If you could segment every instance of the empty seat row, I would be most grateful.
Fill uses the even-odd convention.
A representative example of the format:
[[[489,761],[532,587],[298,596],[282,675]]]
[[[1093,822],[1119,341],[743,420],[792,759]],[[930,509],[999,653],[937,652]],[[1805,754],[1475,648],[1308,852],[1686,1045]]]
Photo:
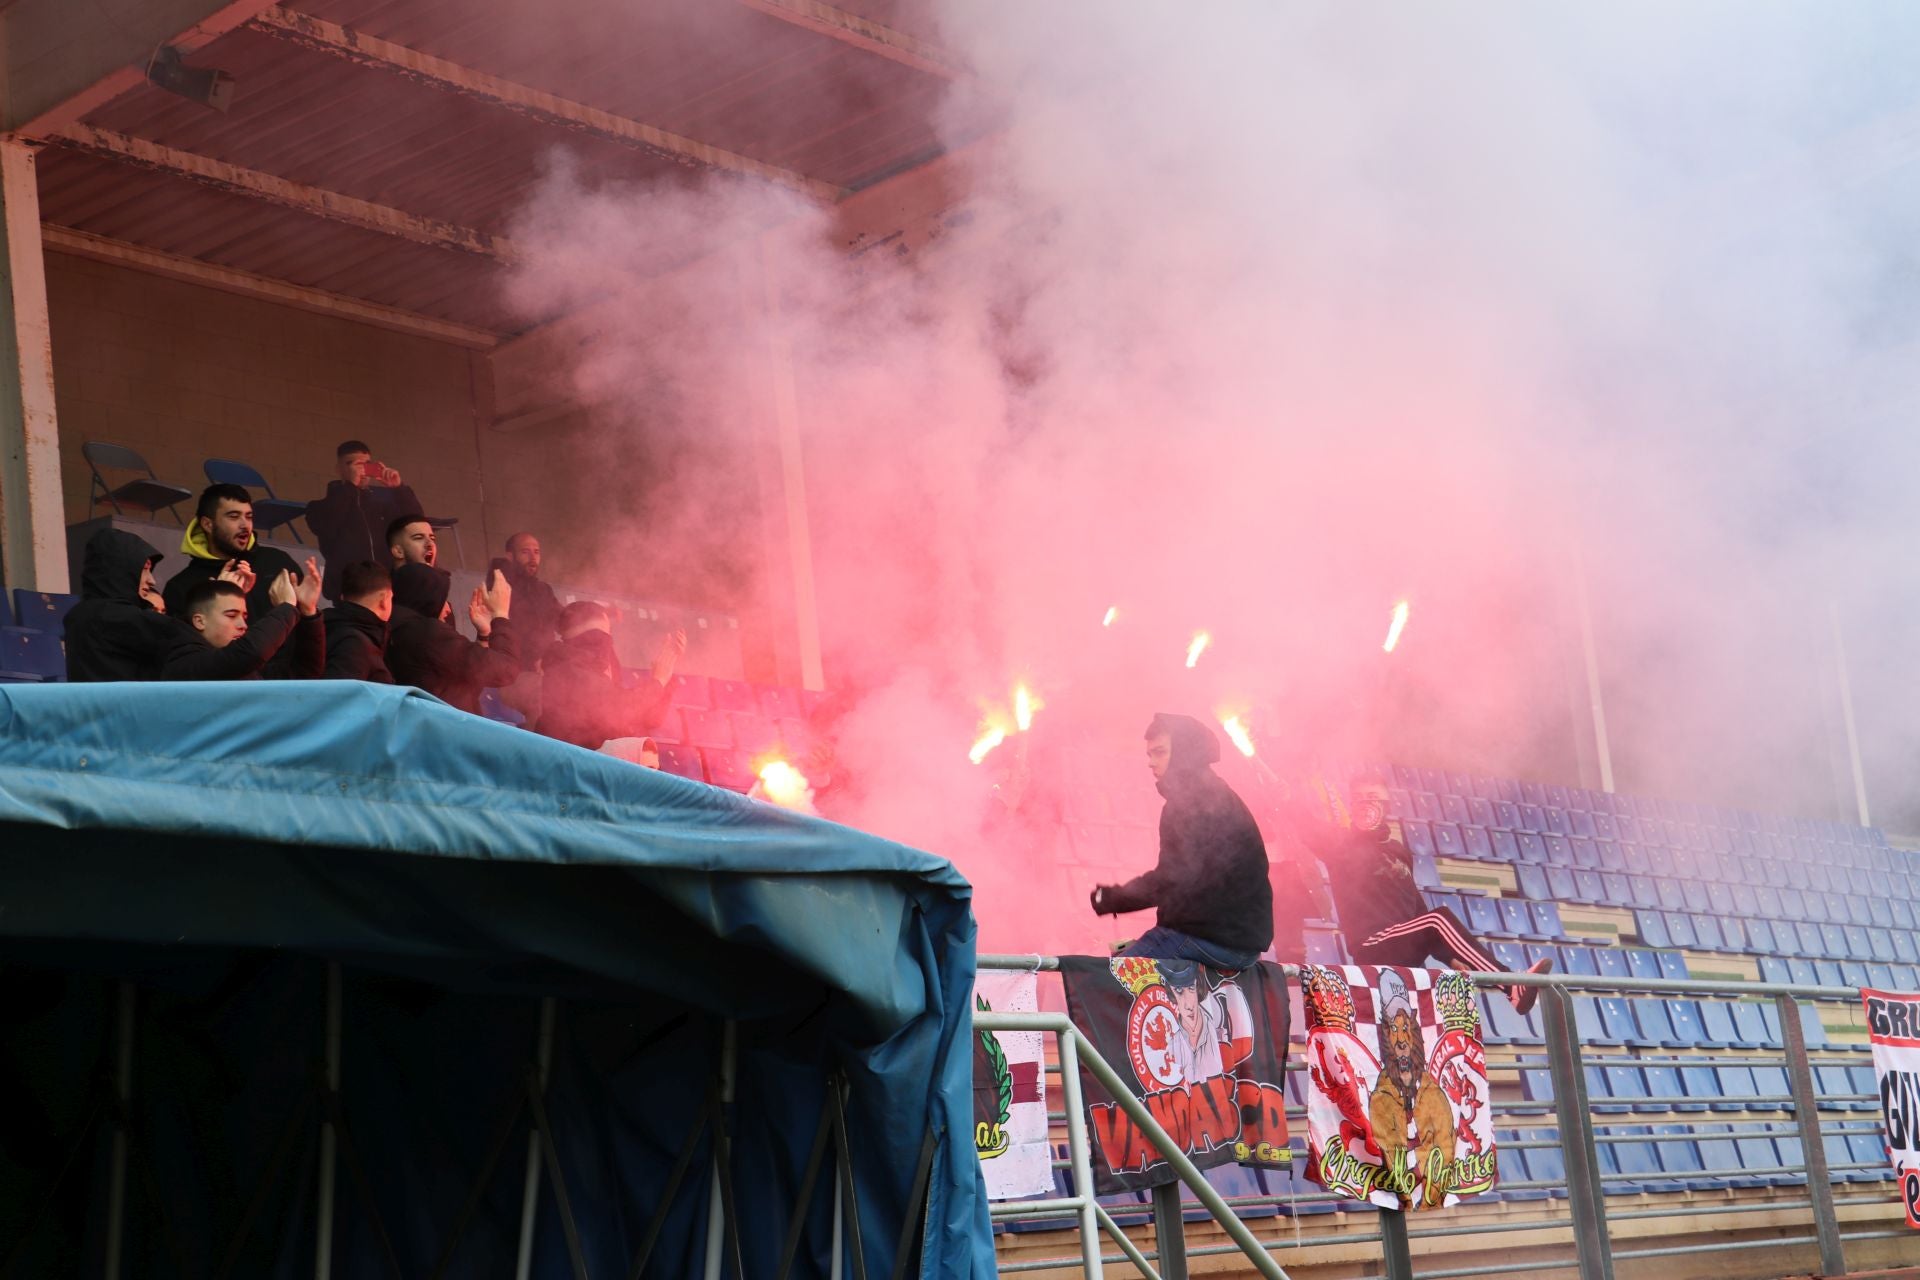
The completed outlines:
[[[671,710],[655,732],[657,739],[705,750],[739,750],[753,755],[778,748],[793,754],[805,753],[814,738],[804,721],[792,718],[778,720],[755,713],[675,707]]]
[[[1904,991],[1920,990],[1920,965],[1766,955],[1757,960],[1760,981],[1788,985],[1841,987]]]
[[[1920,964],[1920,950],[1908,930],[1760,918],[1718,917],[1672,912],[1636,911],[1635,934],[1647,945],[1765,955],[1781,955],[1872,963]]]
[[[1516,938],[1527,941],[1553,941],[1567,937],[1557,903],[1549,901],[1534,901],[1513,897],[1490,898],[1482,895],[1430,890],[1424,890],[1429,905],[1449,909],[1480,937],[1490,939]]]
[[[1598,1049],[1625,1047],[1644,1049],[1757,1049],[1782,1047],[1778,1008],[1770,1001],[1737,1001],[1576,994],[1572,997],[1577,1029],[1582,1046]],[[1540,1009],[1521,1017],[1505,999],[1483,995],[1483,1038],[1487,1044],[1530,1046],[1545,1043]],[[1798,1006],[1804,1040],[1808,1047],[1844,1052],[1863,1052],[1866,1046],[1830,1041],[1815,1005],[1804,1003]]]
[[[827,696],[823,692],[691,674],[677,674],[669,685],[672,702],[677,707],[708,711],[752,713],[772,719],[803,719],[815,712]]]

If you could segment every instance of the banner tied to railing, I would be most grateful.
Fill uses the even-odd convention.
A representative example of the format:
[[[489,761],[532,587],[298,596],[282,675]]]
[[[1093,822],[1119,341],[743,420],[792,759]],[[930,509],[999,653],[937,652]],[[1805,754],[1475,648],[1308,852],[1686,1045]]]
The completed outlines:
[[[1106,1062],[1136,1085],[1134,1093],[1182,1152],[1202,1169],[1230,1163],[1285,1169],[1291,1160],[1285,1113],[1284,1076],[1288,1031],[1286,980],[1280,967],[1265,963],[1237,972],[1215,970],[1193,962],[1122,956],[1109,961],[1086,957],[1061,958],[1068,1013]],[[1107,1194],[1171,1183],[1177,1178],[1167,1158],[1084,1065],[1081,1072],[1097,1192]]]
[[[989,1031],[976,1028],[973,1041],[975,1142],[990,1199],[1017,1199],[1043,1196],[1053,1189],[1052,1154],[1048,1140],[1044,1060],[1044,1035],[1040,1032]],[[1031,1013],[1037,1010],[1035,973],[982,971],[975,976],[975,1010],[1002,1013]]]
[[[1862,988],[1889,1155],[1898,1180],[1898,1192],[1910,1227],[1920,1227],[1920,994],[1887,992]]]
[[[1497,1166],[1489,1090],[1473,980],[1464,972],[1367,966],[1306,966],[1300,974],[1307,1031],[1309,1149],[1307,1176],[1329,1190],[1391,1209],[1439,1207],[1494,1188]]]

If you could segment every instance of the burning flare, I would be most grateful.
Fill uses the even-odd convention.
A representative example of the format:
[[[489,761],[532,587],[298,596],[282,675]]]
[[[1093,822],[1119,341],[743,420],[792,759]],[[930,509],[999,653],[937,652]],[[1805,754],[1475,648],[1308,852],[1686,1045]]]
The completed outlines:
[[[1045,705],[1031,694],[1024,684],[1016,687],[1014,694],[1014,716],[1017,730],[1024,733],[1031,729],[1034,712]]]
[[[812,790],[809,780],[793,765],[781,759],[771,759],[759,769],[759,785],[756,789],[762,798],[780,807],[803,812],[812,812]]]
[[[1190,669],[1195,667],[1200,657],[1212,643],[1210,633],[1202,631],[1195,634],[1188,648],[1185,666]]]
[[[1102,623],[1102,627],[1110,627],[1117,618],[1118,614],[1117,606],[1110,606],[1106,611]]]
[[[1248,729],[1240,713],[1220,714],[1220,721],[1224,730],[1237,749],[1246,757],[1251,758],[1255,756],[1255,748]]]
[[[1382,651],[1389,653],[1393,652],[1401,636],[1407,622],[1410,610],[1409,601],[1403,600],[1394,605],[1389,629]]]
[[[996,748],[1003,743],[1007,735],[1004,728],[996,724],[989,724],[985,728],[981,736],[973,745],[969,752],[969,760],[977,766]]]

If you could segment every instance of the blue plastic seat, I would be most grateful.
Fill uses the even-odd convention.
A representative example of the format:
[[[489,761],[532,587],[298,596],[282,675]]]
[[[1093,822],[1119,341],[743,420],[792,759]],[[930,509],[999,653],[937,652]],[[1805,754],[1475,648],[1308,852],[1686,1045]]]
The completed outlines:
[[[705,781],[705,773],[698,750],[691,746],[659,742],[659,766],[662,771],[699,781]]]
[[[248,464],[228,459],[206,459],[203,463],[203,471],[210,485],[228,484],[263,491],[264,496],[252,498],[253,523],[256,531],[262,535],[282,526],[289,527],[298,543],[304,545],[305,540],[291,522],[305,515],[308,503],[279,498],[261,473]]]
[[[1544,1037],[1538,1022],[1538,1011],[1523,1016],[1516,1011],[1505,994],[1499,991],[1482,991],[1478,996],[1482,1011],[1482,1035],[1486,1043],[1514,1045],[1538,1045],[1544,1043]]]
[[[1630,947],[1621,949],[1621,954],[1626,962],[1629,975],[1636,979],[1649,980],[1657,979],[1661,976],[1656,952],[1647,948]]]
[[[1672,947],[1673,943],[1667,931],[1664,915],[1657,910],[1635,910],[1636,933],[1641,941],[1653,947],[1662,948]]]
[[[1618,1109],[1625,1111],[1637,1111],[1646,1109],[1642,1105],[1650,1094],[1640,1067],[1627,1065],[1610,1065],[1604,1068],[1608,1097],[1632,1104]]]
[[[1659,999],[1641,998],[1628,1001],[1638,1034],[1629,1038],[1629,1044],[1639,1047],[1685,1048],[1691,1042],[1683,1041],[1673,1025],[1667,1003]]]
[[[1618,822],[1614,814],[1601,810],[1593,810],[1590,815],[1593,836],[1603,842],[1603,851],[1621,839]]]
[[[1495,859],[1489,832],[1483,826],[1468,825],[1460,827],[1465,847],[1465,856],[1478,861],[1489,861]]]
[[[176,505],[194,496],[191,490],[159,481],[152,468],[138,452],[126,446],[104,441],[87,441],[82,443],[82,454],[90,469],[89,509],[106,503],[116,515],[123,515],[123,507],[153,515],[161,508],[168,509],[179,525],[185,526]],[[105,473],[114,471],[133,473],[133,478],[116,486],[111,485]]]
[[[1494,821],[1488,824],[1492,828],[1508,831],[1516,831],[1520,829],[1520,815],[1516,804],[1506,799],[1497,799],[1492,802]]]
[[[1624,1042],[1624,1036],[1614,1034],[1602,1012],[1598,996],[1576,995],[1572,997],[1577,1033],[1583,1045],[1606,1047],[1621,1046]]]
[[[1646,1082],[1649,1108],[1688,1112],[1705,1111],[1705,1103],[1690,1100],[1681,1078],[1679,1065],[1666,1063],[1649,1063],[1642,1066],[1642,1072]]]
[[[481,692],[478,701],[478,708],[481,716],[487,719],[517,727],[524,727],[526,718],[524,714],[508,706],[500,699],[498,690],[494,688],[484,688]]]
[[[1597,998],[1602,1021],[1609,1035],[1615,1043],[1624,1043],[1642,1047],[1648,1046],[1650,1042],[1642,1036],[1629,999],[1619,996],[1604,995]]]
[[[1593,949],[1598,974],[1603,977],[1624,979],[1632,977],[1628,948],[1599,946]]]
[[[1629,874],[1628,879],[1629,895],[1632,907],[1639,909],[1658,910],[1659,900],[1654,878],[1645,874]]]
[[[1771,922],[1758,916],[1743,916],[1743,926],[1746,936],[1746,948],[1750,954],[1771,955],[1777,951],[1776,937]]]
[[[1574,865],[1571,842],[1564,836],[1552,833],[1542,835],[1547,861],[1553,865],[1570,867]]]
[[[1685,908],[1691,914],[1704,914],[1713,911],[1709,893],[1703,881],[1688,879],[1680,881]]]
[[[1601,901],[1607,905],[1620,908],[1630,908],[1636,904],[1633,895],[1629,876],[1620,872],[1602,872],[1600,876],[1601,892]]]
[[[1690,914],[1689,918],[1695,940],[1692,945],[1701,950],[1719,951],[1725,949],[1719,922],[1715,916],[1700,914]]]
[[[1500,930],[1510,935],[1525,938],[1538,938],[1525,900],[1517,898],[1500,898],[1496,903],[1500,917]]]
[[[1682,948],[1696,947],[1700,944],[1693,926],[1693,918],[1685,912],[1670,912],[1663,913],[1670,946]]]
[[[1506,863],[1516,863],[1521,861],[1516,836],[1510,831],[1496,828],[1489,831],[1493,860]]]
[[[1440,815],[1442,820],[1458,824],[1470,821],[1468,804],[1465,795],[1442,791],[1439,796],[1440,804]]]
[[[1717,1179],[1704,1176],[1705,1167],[1696,1140],[1676,1140],[1683,1138],[1691,1139],[1692,1130],[1687,1126],[1679,1124],[1653,1125],[1651,1133],[1666,1140],[1652,1143],[1661,1172],[1673,1176],[1679,1186],[1689,1190],[1707,1190],[1719,1186]]]
[[[1749,950],[1743,921],[1736,917],[1696,917],[1696,933],[1699,933],[1699,919],[1712,919],[1719,935],[1719,949],[1726,952],[1735,953],[1745,952]]]
[[[1745,1173],[1741,1154],[1728,1126],[1720,1125],[1696,1126],[1695,1137],[1705,1170],[1711,1174],[1718,1172],[1718,1181],[1721,1185],[1742,1189],[1766,1186],[1765,1180]]]
[[[1536,935],[1545,940],[1559,940],[1567,937],[1557,903],[1549,901],[1533,901],[1527,905]]]
[[[1636,1181],[1643,1191],[1663,1191],[1679,1189],[1680,1184],[1663,1176],[1656,1150],[1660,1144],[1644,1141],[1610,1143],[1620,1172]],[[1618,1136],[1643,1136],[1652,1134],[1651,1127],[1646,1125],[1613,1126],[1613,1133]]]
[[[4,599],[0,599],[0,626],[16,626],[43,631],[58,636],[64,636],[65,617],[79,601],[79,595],[32,591],[18,589],[13,592],[14,607],[12,620],[7,619]]]
[[[1664,1001],[1676,1039],[1682,1047],[1693,1047],[1712,1044],[1705,1028],[1700,1004],[1690,999],[1668,999]]]
[[[1515,972],[1523,970],[1527,967],[1526,952],[1522,945],[1513,941],[1495,941],[1490,944],[1488,949],[1503,970]]]
[[[1565,837],[1571,835],[1571,825],[1568,812],[1563,808],[1550,805],[1542,806],[1543,819],[1546,833]]]
[[[1570,900],[1590,904],[1596,904],[1608,901],[1608,895],[1600,873],[1594,870],[1580,869],[1573,872],[1574,891],[1570,897],[1555,896],[1561,900]]]
[[[1594,949],[1583,945],[1569,944],[1560,944],[1557,967],[1564,973],[1577,976],[1598,976],[1599,970]]]
[[[1522,862],[1515,867],[1516,882],[1520,894],[1529,898],[1542,898],[1550,896],[1552,892],[1549,869],[1535,864]]]
[[[1435,846],[1430,825],[1425,821],[1411,820],[1403,823],[1401,832],[1403,841],[1412,853],[1431,857],[1435,851]]]
[[[1559,900],[1575,900],[1579,893],[1576,882],[1576,873],[1572,868],[1550,865],[1545,868],[1548,883],[1549,893],[1544,896]]]
[[[1588,1064],[1583,1067],[1589,1110],[1596,1114],[1624,1114],[1633,1110],[1630,1105],[1613,1101],[1614,1080],[1609,1074],[1609,1069],[1598,1065]]]
[[[1568,834],[1572,837],[1589,840],[1595,839],[1597,835],[1596,818],[1591,812],[1583,808],[1568,808],[1567,815],[1569,827]]]
[[[1764,1134],[1742,1134],[1733,1140],[1739,1154],[1741,1166],[1749,1175],[1757,1177],[1767,1185],[1780,1186],[1794,1185],[1796,1178],[1783,1167],[1783,1161],[1772,1136]],[[1797,1179],[1804,1183],[1804,1173]]]
[[[1758,1042],[1744,1039],[1734,1021],[1733,1006],[1723,1000],[1710,998],[1700,1001],[1698,1006],[1701,1022],[1701,1043],[1713,1047],[1758,1048]]]
[[[1486,937],[1500,935],[1506,932],[1501,923],[1500,911],[1494,900],[1479,896],[1465,898],[1465,922],[1473,933]]]
[[[1467,816],[1462,822],[1488,829],[1497,825],[1493,800],[1476,794],[1467,798],[1465,803]]]
[[[1434,857],[1432,853],[1415,850],[1412,854],[1412,871],[1414,883],[1424,889],[1440,889],[1442,884]]]
[[[1445,821],[1432,823],[1432,829],[1434,852],[1439,855],[1455,858],[1467,857],[1464,839],[1458,825]]]
[[[1518,808],[1518,830],[1530,833],[1541,833],[1546,830],[1545,817],[1540,805],[1529,803],[1522,803]]]
[[[1441,809],[1437,794],[1423,790],[1415,790],[1411,796],[1415,817],[1427,821],[1435,821],[1441,817]]]
[[[1544,864],[1547,860],[1546,848],[1539,834],[1527,831],[1520,831],[1515,833],[1518,860],[1525,863]]]
[[[49,632],[25,627],[0,628],[0,675],[23,681],[63,681],[65,677],[65,656],[60,637]]]
[[[1880,1133],[1855,1131],[1847,1134],[1847,1142],[1854,1162],[1869,1166],[1864,1172],[1863,1181],[1891,1180],[1894,1175],[1884,1137]]]

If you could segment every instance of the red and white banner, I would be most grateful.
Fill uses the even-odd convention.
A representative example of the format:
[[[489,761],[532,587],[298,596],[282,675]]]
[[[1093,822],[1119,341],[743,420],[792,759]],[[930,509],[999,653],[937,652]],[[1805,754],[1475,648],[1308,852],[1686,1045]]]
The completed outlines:
[[[1920,1227],[1920,994],[1861,990],[1865,1007],[1889,1158],[1898,1178],[1898,1192],[1910,1227]]]
[[[990,1199],[1023,1199],[1047,1195],[1054,1187],[1046,1110],[1043,1033],[1037,1032],[995,1032],[974,1030],[974,1112],[976,1151],[981,1161]],[[975,1010],[1015,1013],[1037,1011],[1036,975],[1031,972],[978,972],[975,985]]]
[[[1307,1034],[1309,1155],[1307,1176],[1328,1189],[1390,1209],[1438,1207],[1493,1189],[1497,1166],[1489,1091],[1473,979],[1457,971],[1362,966],[1305,966],[1300,976]]]

